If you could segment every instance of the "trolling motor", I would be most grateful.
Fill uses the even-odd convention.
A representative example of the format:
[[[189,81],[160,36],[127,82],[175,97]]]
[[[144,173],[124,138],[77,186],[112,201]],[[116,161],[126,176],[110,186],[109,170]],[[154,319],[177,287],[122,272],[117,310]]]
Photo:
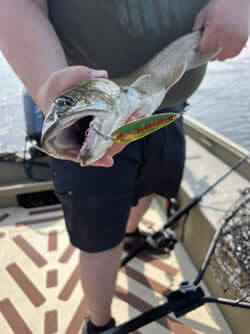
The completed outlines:
[[[43,120],[44,122],[44,117],[39,108],[35,103],[31,97],[27,92],[23,92],[23,107],[25,119],[26,135],[25,140],[27,148],[29,153],[32,158],[39,157],[43,156],[45,154],[35,148],[38,146],[40,141],[42,130]]]
[[[48,164],[46,163],[36,161],[36,160],[45,156],[45,154],[42,150],[40,146],[40,142],[44,117],[39,108],[35,103],[29,94],[25,91],[23,94],[23,107],[25,119],[26,135],[25,139],[24,158],[24,168],[27,176],[33,180],[38,181],[44,181],[42,180],[34,179],[32,171],[32,167],[35,165],[44,167],[48,167]]]

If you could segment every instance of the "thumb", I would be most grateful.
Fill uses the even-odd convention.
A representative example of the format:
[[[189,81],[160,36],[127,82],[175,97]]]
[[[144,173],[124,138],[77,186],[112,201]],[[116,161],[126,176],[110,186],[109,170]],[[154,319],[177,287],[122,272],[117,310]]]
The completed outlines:
[[[48,83],[52,92],[57,96],[64,92],[65,91],[71,89],[77,85],[80,81],[85,80],[86,80],[97,77],[107,77],[108,75],[106,71],[102,70],[96,70],[83,66],[68,66],[70,67],[63,68],[63,69],[53,73],[48,80]]]
[[[80,81],[87,80],[93,78],[103,77],[107,78],[109,76],[105,70],[97,70],[93,69],[83,66],[68,66],[51,74],[48,79],[40,89],[39,94],[38,92],[37,102],[45,114],[49,109],[49,107],[55,98],[56,98],[66,91],[71,89],[75,87]]]
[[[206,29],[207,17],[206,10],[202,10],[197,16],[194,23],[193,30],[193,31],[202,30],[202,34],[200,42],[198,47],[196,51],[199,53],[202,53],[209,52],[209,50],[206,50],[206,46],[208,42],[208,40],[210,33],[209,29]]]

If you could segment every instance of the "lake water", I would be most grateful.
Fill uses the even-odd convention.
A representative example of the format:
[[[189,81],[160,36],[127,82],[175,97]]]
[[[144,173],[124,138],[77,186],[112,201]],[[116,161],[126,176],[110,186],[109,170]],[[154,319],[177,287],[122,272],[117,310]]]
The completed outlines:
[[[250,48],[245,48],[239,56],[233,59],[222,62],[210,62],[207,74],[200,87],[190,100],[191,106],[187,114],[240,145],[250,151]]]
[[[207,74],[200,87],[194,95],[189,99],[190,107],[187,114],[199,121],[245,148],[250,150],[250,48],[245,48],[239,56],[233,59],[222,62],[210,62]],[[12,152],[22,150],[24,146],[25,130],[24,116],[22,102],[22,94],[23,86],[0,52],[0,110],[1,114],[0,131],[0,152]]]

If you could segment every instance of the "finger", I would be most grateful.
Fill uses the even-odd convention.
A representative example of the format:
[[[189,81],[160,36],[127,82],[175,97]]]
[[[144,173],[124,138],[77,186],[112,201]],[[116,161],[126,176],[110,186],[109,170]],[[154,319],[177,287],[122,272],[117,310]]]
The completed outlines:
[[[204,27],[204,30],[197,52],[202,54],[211,53],[215,52],[221,48],[221,45],[219,45],[218,38],[213,27],[208,25]]]
[[[204,11],[202,10],[196,17],[193,27],[193,31],[199,30],[204,27],[206,19],[206,15]]]
[[[221,34],[221,40],[220,38],[219,44],[223,46],[223,48],[221,52],[215,57],[218,60],[223,61],[223,60],[235,57],[240,54],[245,45],[245,41],[243,39],[237,38],[231,38],[231,36],[226,37],[226,36]]]
[[[114,160],[113,162],[113,158],[110,155],[106,153],[105,156],[93,163],[91,166],[105,167],[109,167],[113,166]]]
[[[133,117],[134,115],[136,119],[138,119],[144,117],[144,115],[140,109],[138,109],[134,112],[136,113],[133,113]]]
[[[76,86],[79,82],[83,80],[87,80],[94,77],[108,77],[108,73],[102,69],[97,71],[84,66],[69,66],[51,74],[44,86],[41,89],[37,98],[41,102],[40,106],[45,115],[48,111],[50,106],[54,99],[59,96],[64,92]],[[46,104],[42,103],[46,100]]]
[[[90,68],[83,66],[72,66],[65,68],[60,71],[53,73],[49,79],[50,85],[51,85],[50,89],[54,92],[56,92],[58,95],[64,91],[72,88],[77,85],[80,81],[85,80],[96,77],[107,77],[108,75],[106,71],[104,70],[94,70]]]
[[[214,57],[209,60],[212,61],[221,60],[219,58],[222,54],[224,51],[223,47],[222,49],[221,47],[220,50]]]
[[[117,143],[113,144],[107,151],[106,154],[107,154],[112,157],[117,154],[121,152],[125,147],[126,146],[128,145],[126,144],[118,144]]]
[[[125,123],[128,123],[136,120],[137,119],[135,115],[133,113],[127,120]]]
[[[145,116],[143,115],[140,109],[138,109],[127,119],[126,123],[128,123],[134,121],[143,117]]]
[[[111,155],[107,155],[105,158],[105,166],[108,167],[112,167],[114,163],[114,161]]]

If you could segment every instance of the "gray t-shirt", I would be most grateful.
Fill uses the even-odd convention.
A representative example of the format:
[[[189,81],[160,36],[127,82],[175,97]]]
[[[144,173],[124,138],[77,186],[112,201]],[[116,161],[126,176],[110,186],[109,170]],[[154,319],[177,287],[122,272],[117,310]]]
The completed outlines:
[[[109,73],[110,78],[115,78],[135,70],[163,48],[177,38],[191,31],[197,14],[210,0],[69,0],[48,0],[49,10],[49,18],[54,27],[63,46],[69,65],[84,65],[99,69],[106,69]],[[168,105],[176,104],[183,101],[197,89],[205,73],[205,65],[197,69],[187,72],[177,85],[172,88],[168,94]]]

